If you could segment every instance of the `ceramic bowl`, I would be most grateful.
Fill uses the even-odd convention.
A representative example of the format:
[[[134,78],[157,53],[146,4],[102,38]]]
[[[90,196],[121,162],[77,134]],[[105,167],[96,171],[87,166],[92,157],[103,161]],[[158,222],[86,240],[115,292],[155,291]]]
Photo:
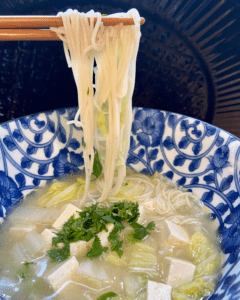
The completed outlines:
[[[240,264],[239,260],[240,244],[240,202],[239,198],[240,190],[240,142],[238,138],[218,128],[206,123],[183,115],[151,109],[134,108],[130,147],[127,165],[135,170],[150,174],[156,172],[161,172],[176,183],[194,192],[211,211],[211,220],[217,219],[219,226],[219,232],[223,240],[222,250],[225,260],[216,290],[208,299],[240,299]],[[67,125],[67,121],[72,120],[76,112],[77,108],[67,108],[32,115],[2,124],[0,128],[0,221],[3,222],[15,204],[26,194],[48,181],[73,171],[84,170],[82,129],[72,125]]]

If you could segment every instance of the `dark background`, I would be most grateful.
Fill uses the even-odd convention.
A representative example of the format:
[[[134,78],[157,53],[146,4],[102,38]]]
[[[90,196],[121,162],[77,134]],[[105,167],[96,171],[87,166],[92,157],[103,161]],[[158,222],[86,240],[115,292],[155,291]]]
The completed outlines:
[[[105,1],[43,0],[0,0],[0,11],[2,15],[55,15],[60,11],[64,11],[68,8],[75,8],[86,13],[90,9],[108,14],[120,11],[126,12],[134,6],[147,21],[142,27],[142,37],[137,62],[136,85],[133,98],[133,105],[154,108],[176,112],[197,118],[214,124],[240,137],[240,129],[238,125],[240,114],[240,63],[240,40],[239,36],[240,28],[240,1],[232,0],[225,1],[211,0],[120,0]],[[77,93],[71,70],[67,66],[61,42],[47,42],[0,42],[0,123],[29,114],[47,110],[73,106],[77,106]]]

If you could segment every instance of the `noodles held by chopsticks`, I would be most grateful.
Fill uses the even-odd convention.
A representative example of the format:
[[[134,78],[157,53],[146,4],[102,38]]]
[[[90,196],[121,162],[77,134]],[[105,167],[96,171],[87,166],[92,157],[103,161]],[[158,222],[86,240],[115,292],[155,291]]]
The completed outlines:
[[[132,17],[136,25],[124,26],[120,25],[114,26],[104,27],[101,21],[101,14],[92,10],[86,13],[79,13],[78,11],[69,9],[64,13],[57,14],[62,17],[64,26],[60,28],[49,28],[56,32],[63,42],[65,54],[68,65],[72,69],[78,92],[78,100],[79,108],[74,120],[68,123],[73,123],[77,126],[82,127],[85,146],[83,152],[86,179],[84,196],[81,200],[80,205],[84,205],[89,189],[91,175],[93,171],[94,155],[94,148],[98,151],[100,160],[103,167],[104,181],[99,202],[104,201],[107,197],[116,195],[119,191],[126,174],[126,161],[130,143],[130,136],[132,120],[132,97],[135,83],[136,61],[140,37],[140,17],[137,9],[132,9],[126,13],[120,13],[108,16],[113,17]],[[98,19],[94,27],[94,17]],[[93,82],[93,73],[95,76],[95,85]],[[90,25],[87,18],[90,17]],[[94,62],[98,65],[94,68]],[[81,115],[81,121],[78,120]]]

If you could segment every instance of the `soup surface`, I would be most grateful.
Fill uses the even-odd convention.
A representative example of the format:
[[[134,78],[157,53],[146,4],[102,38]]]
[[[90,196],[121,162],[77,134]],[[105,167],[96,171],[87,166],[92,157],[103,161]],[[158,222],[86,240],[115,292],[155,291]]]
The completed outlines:
[[[110,299],[135,299],[139,300],[166,299],[178,300],[199,299],[213,292],[221,262],[219,243],[216,232],[217,224],[210,220],[209,214],[193,194],[174,184],[160,174],[149,177],[129,171],[118,194],[99,204],[93,198],[98,194],[98,186],[94,180],[91,184],[89,196],[84,207],[78,208],[79,201],[84,192],[84,177],[74,176],[53,182],[26,197],[20,206],[16,207],[0,230],[1,237],[0,264],[1,275],[0,282],[0,299]]]

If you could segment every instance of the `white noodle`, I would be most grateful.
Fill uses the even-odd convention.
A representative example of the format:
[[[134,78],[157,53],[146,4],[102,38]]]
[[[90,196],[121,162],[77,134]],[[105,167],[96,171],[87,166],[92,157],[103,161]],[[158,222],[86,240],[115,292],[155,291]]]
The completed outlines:
[[[104,27],[101,21],[101,14],[92,10],[85,14],[74,10],[69,9],[64,13],[59,13],[63,20],[63,28],[49,28],[56,32],[59,37],[63,42],[64,50],[68,66],[72,69],[78,92],[78,100],[79,108],[73,121],[68,121],[69,125],[73,123],[77,126],[82,127],[85,144],[86,146],[83,151],[86,179],[84,195],[79,204],[80,206],[85,203],[89,189],[91,175],[93,171],[94,153],[94,146],[97,150],[103,167],[104,181],[96,187],[101,193],[98,200],[100,202],[106,200],[108,196],[115,196],[119,191],[126,174],[126,161],[129,148],[132,119],[132,96],[135,82],[136,64],[136,59],[139,45],[140,35],[140,17],[138,11],[133,9],[125,13],[110,15],[108,17],[133,17],[136,26],[123,26],[123,25]],[[99,126],[97,117],[102,113],[107,105],[107,112],[104,112],[106,119],[105,126],[108,130],[105,134]],[[95,58],[98,67],[93,68]],[[95,84],[93,84],[93,72],[95,75]],[[94,18],[98,19],[94,27]],[[77,120],[81,115],[81,121]],[[96,90],[94,95],[93,88]],[[90,22],[87,21],[89,16]]]

